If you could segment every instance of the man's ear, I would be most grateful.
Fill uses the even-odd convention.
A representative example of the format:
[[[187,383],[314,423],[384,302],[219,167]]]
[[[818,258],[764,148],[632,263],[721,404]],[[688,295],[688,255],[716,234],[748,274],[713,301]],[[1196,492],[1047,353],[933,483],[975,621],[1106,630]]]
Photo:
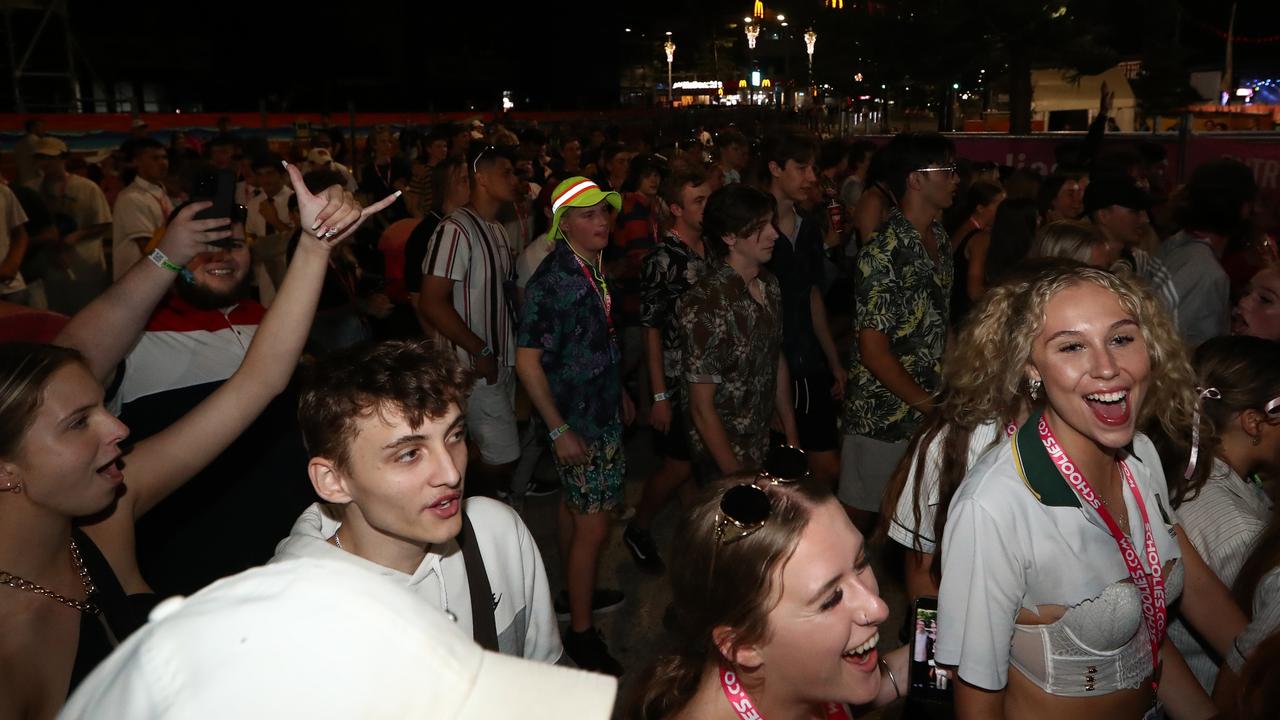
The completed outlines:
[[[779,177],[783,174],[784,170],[777,162],[772,160],[768,162],[768,169],[771,177]]]
[[[749,670],[755,669],[763,665],[763,660],[756,645],[736,645],[736,632],[727,626],[718,626],[712,630],[712,639],[721,655],[738,667]]]
[[[332,460],[322,457],[314,457],[309,460],[307,469],[310,480],[318,496],[326,502],[337,504],[345,504],[351,502],[352,498],[350,494],[345,476]]]

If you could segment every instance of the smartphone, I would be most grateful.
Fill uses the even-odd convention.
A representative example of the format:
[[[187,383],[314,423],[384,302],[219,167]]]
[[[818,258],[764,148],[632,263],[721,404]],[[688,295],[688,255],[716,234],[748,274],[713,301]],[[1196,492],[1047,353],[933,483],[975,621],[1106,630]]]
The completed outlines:
[[[937,599],[933,597],[921,597],[916,600],[913,610],[914,626],[911,635],[910,682],[909,696],[927,702],[951,703],[952,695],[952,679],[948,671],[938,666],[935,659],[938,620]]]
[[[236,177],[231,170],[215,170],[200,175],[195,181],[191,197],[193,201],[211,201],[213,205],[195,214],[195,219],[204,219],[227,218],[229,224],[236,211],[235,195]]]

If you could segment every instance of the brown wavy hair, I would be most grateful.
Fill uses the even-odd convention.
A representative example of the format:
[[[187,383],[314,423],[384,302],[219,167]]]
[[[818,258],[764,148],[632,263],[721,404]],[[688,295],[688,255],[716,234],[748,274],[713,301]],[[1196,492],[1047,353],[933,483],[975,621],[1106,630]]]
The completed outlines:
[[[299,403],[298,418],[305,445],[310,455],[328,458],[344,471],[349,469],[350,445],[355,435],[358,418],[377,412],[385,419],[387,411],[401,414],[413,428],[421,426],[425,420],[443,417],[453,404],[465,409],[473,382],[472,372],[462,368],[454,352],[434,347],[429,341],[388,341],[383,343],[359,345],[334,352],[322,360],[304,367],[303,383]]]
[[[83,357],[77,350],[48,344],[21,342],[0,342],[0,458],[12,458],[17,453],[43,402],[44,390],[53,374],[61,368],[73,363],[86,364]]]
[[[695,695],[704,669],[710,660],[732,665],[732,661],[721,654],[712,633],[718,626],[732,629],[734,648],[767,641],[769,634],[768,615],[781,597],[776,583],[782,567],[790,559],[815,507],[834,500],[830,490],[809,480],[787,485],[763,485],[770,500],[770,514],[763,528],[728,545],[716,538],[720,501],[726,490],[736,485],[756,480],[754,473],[742,473],[722,479],[703,495],[688,513],[677,534],[674,546],[680,549],[681,561],[671,565],[670,577],[674,608],[678,614],[678,643],[673,652],[660,658],[647,670],[638,686],[638,697],[632,717],[644,720],[658,720],[678,713]]]

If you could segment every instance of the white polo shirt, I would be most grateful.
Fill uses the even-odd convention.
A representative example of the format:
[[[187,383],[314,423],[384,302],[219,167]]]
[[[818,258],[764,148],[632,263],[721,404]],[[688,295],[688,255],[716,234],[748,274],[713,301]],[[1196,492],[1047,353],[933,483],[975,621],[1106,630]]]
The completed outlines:
[[[1093,509],[1083,505],[1045,452],[1037,430],[1039,415],[1033,415],[1015,435],[1015,441],[986,454],[967,476],[951,505],[942,545],[942,579],[939,596],[937,663],[956,666],[962,679],[984,689],[997,690],[1006,686],[1016,617],[1021,607],[1034,611],[1041,605],[1072,606],[1101,595],[1108,585],[1130,578],[1128,570],[1112,535]],[[1174,529],[1177,520],[1167,499],[1167,487],[1158,454],[1149,439],[1139,432],[1123,456],[1145,502],[1162,565],[1181,556]],[[1127,489],[1125,495],[1131,539],[1138,549],[1143,547],[1142,516]]]
[[[1240,569],[1270,520],[1272,513],[1272,502],[1262,489],[1244,480],[1222,460],[1215,458],[1205,485],[1194,498],[1185,501],[1178,507],[1178,514],[1187,537],[1218,578],[1229,587],[1233,586]],[[1204,688],[1210,692],[1216,680],[1218,665],[1215,654],[1185,627],[1181,619],[1171,622],[1169,635]]]
[[[938,483],[942,470],[942,451],[949,429],[944,428],[933,439],[927,447],[922,450],[918,448],[910,466],[904,487],[888,530],[889,537],[910,550],[929,554],[936,553],[936,540],[933,536],[936,515],[940,500]],[[975,428],[969,439],[966,472],[978,463],[984,453],[993,448],[1006,442],[1008,438],[1002,423],[985,423]],[[915,488],[920,459],[923,454],[926,463],[921,476],[921,503],[919,521],[915,519]]]
[[[138,261],[142,259],[142,253],[137,241],[149,242],[157,230],[165,225],[174,207],[165,189],[138,176],[118,194],[114,210],[113,237],[112,241],[113,255],[113,279],[117,280]]]
[[[7,258],[11,247],[13,231],[26,223],[28,219],[17,198],[5,183],[0,182],[0,262]],[[20,272],[7,283],[0,281],[0,296],[16,292],[25,289],[26,285]]]

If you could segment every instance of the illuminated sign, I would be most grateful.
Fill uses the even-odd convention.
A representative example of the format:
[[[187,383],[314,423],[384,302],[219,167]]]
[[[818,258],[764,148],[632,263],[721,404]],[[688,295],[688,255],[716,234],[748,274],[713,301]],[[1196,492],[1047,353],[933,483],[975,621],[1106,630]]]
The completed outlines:
[[[673,89],[680,90],[719,90],[722,86],[721,81],[678,81],[672,84]]]

